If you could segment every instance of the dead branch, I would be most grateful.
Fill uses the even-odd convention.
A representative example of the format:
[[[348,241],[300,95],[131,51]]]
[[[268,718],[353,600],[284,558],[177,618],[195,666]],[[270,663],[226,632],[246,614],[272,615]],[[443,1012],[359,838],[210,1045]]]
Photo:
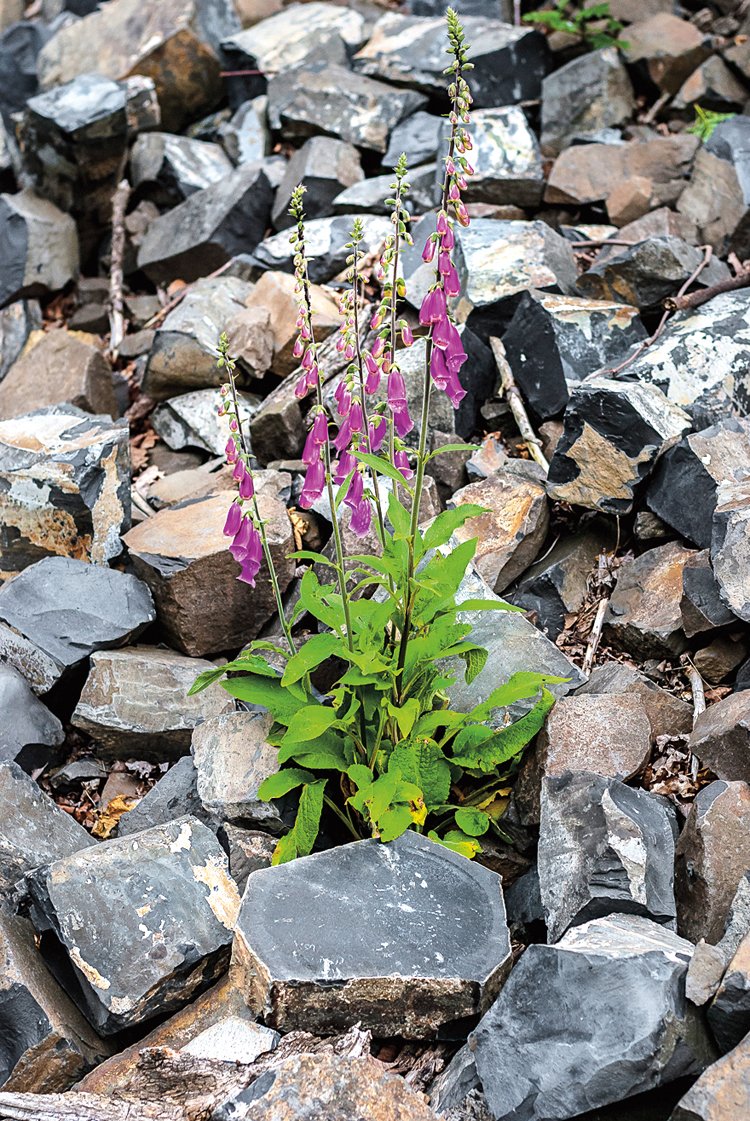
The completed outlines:
[[[501,385],[509,404],[515,421],[528,450],[532,457],[547,474],[549,470],[549,464],[542,451],[541,442],[534,432],[525,407],[521,393],[516,384],[501,340],[492,336],[489,340],[501,380]]]
[[[601,639],[604,621],[609,603],[611,599],[607,596],[600,600],[598,605],[596,614],[582,664],[582,672],[587,678],[591,671]]]
[[[132,188],[127,179],[123,178],[118,185],[114,193],[112,205],[112,232],[109,299],[110,337],[109,349],[112,360],[116,360],[125,332],[123,292],[125,237],[125,215]]]
[[[693,309],[698,307],[720,294],[750,286],[750,269],[745,268],[737,275],[713,285],[689,294],[680,293],[676,298],[669,297],[665,302],[665,307],[671,311]]]
[[[688,658],[685,669],[691,688],[693,704],[693,723],[694,727],[698,718],[706,709],[706,702],[704,682],[699,672]],[[690,754],[690,769],[691,777],[696,780],[699,769],[699,761],[696,755]]]
[[[0,1121],[105,1121],[185,1121],[185,1114],[181,1107],[158,1101],[144,1101],[136,1102],[120,1100],[96,1094],[72,1092],[45,1095],[30,1093],[0,1092]]]

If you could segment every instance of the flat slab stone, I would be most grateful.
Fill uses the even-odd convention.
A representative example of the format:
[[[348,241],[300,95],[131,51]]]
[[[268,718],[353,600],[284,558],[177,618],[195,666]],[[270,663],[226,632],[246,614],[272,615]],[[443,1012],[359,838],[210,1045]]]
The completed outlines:
[[[101,350],[98,337],[83,332],[62,329],[48,332],[36,331],[31,334],[23,353],[7,372],[0,386],[0,420],[24,415],[28,410],[31,384],[35,387],[33,402],[37,408],[48,406],[71,404],[89,413],[114,417],[118,414],[111,369]]]
[[[127,838],[108,841],[94,849],[62,859],[35,872],[29,880],[37,929],[51,931],[68,958],[77,981],[70,993],[99,1032],[106,1035],[177,1009],[221,974],[225,965],[240,897],[227,871],[227,860],[213,833],[194,818],[186,816]]]
[[[618,571],[617,583],[605,615],[604,634],[613,645],[639,657],[670,657],[682,652],[688,644],[682,628],[682,616],[681,607],[684,567],[695,553],[674,541],[644,552],[638,557],[624,562]]]
[[[693,726],[693,709],[691,705],[656,684],[643,673],[621,662],[613,661],[594,668],[587,683],[579,688],[578,694],[623,694],[634,693],[641,698],[651,729],[651,736],[653,740],[662,735],[674,736],[691,731]]]
[[[197,791],[205,809],[224,821],[240,822],[279,833],[284,827],[278,803],[258,799],[258,790],[262,782],[278,770],[278,749],[269,745],[267,739],[273,720],[269,716],[248,712],[233,712],[210,718],[193,731],[191,749],[197,774]]]
[[[250,1004],[268,1025],[281,1029],[336,1030],[358,1023],[382,1035],[398,1034],[417,1039],[434,1034],[440,1027],[486,1008],[502,983],[510,965],[510,944],[499,876],[410,831],[393,842],[361,841],[250,875],[237,925],[232,972]]]
[[[204,809],[197,790],[197,776],[191,755],[185,755],[176,761],[138,803],[120,817],[116,832],[117,837],[125,837],[156,825],[166,824],[188,813],[216,831],[218,823],[214,817]]]
[[[464,198],[467,203],[479,202],[532,208],[540,206],[544,187],[544,176],[542,158],[536,136],[531,129],[521,108],[514,105],[507,105],[499,108],[479,109],[471,116],[472,162],[476,172],[470,179]],[[443,162],[439,160],[436,171],[436,188],[441,189],[445,170]],[[448,125],[444,130],[444,139],[448,137]]]
[[[291,3],[279,12],[229,36],[222,43],[223,50],[232,62],[232,69],[248,68],[274,74],[306,62],[323,60],[347,67],[350,55],[366,40],[365,21],[360,13],[353,9],[316,1],[311,4]]]
[[[689,742],[690,750],[721,779],[750,781],[750,692],[743,690],[728,695],[709,707],[697,717]]]

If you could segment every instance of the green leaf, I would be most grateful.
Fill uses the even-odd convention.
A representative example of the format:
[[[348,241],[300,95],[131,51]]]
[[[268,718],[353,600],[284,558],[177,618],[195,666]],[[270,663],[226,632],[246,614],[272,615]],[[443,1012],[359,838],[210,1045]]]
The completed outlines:
[[[347,770],[347,776],[360,788],[371,785],[373,781],[373,775],[371,769],[363,764],[352,764]]]
[[[272,865],[279,865],[294,860],[297,856],[297,851],[296,842],[293,830],[278,840],[272,856]]]
[[[326,784],[326,780],[320,780],[305,785],[302,790],[295,823],[289,833],[278,842],[272,858],[272,864],[276,865],[307,855],[311,852],[318,835]]]
[[[300,768],[287,768],[267,777],[261,784],[258,790],[258,797],[265,802],[282,797],[298,786],[313,780],[314,776],[308,771]]]
[[[383,457],[360,451],[355,451],[354,454],[357,459],[369,467],[378,474],[387,476],[395,482],[403,486],[410,494],[412,489],[406,481],[400,471],[388,460]]]
[[[279,679],[267,678],[254,675],[247,675],[222,682],[222,687],[231,695],[248,703],[260,705],[268,709],[279,723],[287,725],[298,710],[307,703],[307,698],[301,690],[297,692],[287,687],[282,687]]]
[[[298,550],[287,555],[289,559],[308,560],[320,565],[336,569],[336,564],[319,552],[308,550]]]
[[[340,632],[343,622],[343,609],[336,602],[329,588],[322,588],[316,574],[309,568],[302,577],[299,590],[300,601],[306,611],[332,629]]]
[[[472,837],[479,837],[486,833],[490,826],[490,819],[488,814],[481,810],[473,808],[463,807],[455,810],[455,818],[456,824],[460,830]]]
[[[336,733],[330,732],[310,740],[303,742],[282,743],[278,755],[279,764],[294,760],[304,767],[308,768],[329,769],[345,771],[351,760],[346,757],[343,741]]]
[[[189,689],[187,695],[192,696],[202,691],[210,685],[224,676],[226,667],[222,666],[202,672],[195,680]]]
[[[331,707],[318,704],[308,704],[297,710],[289,723],[287,732],[283,741],[285,746],[309,742],[318,738],[336,723],[338,718],[337,712]]]
[[[466,665],[465,678],[467,684],[471,683],[483,669],[488,659],[489,653],[486,649],[477,645],[474,645],[466,650],[460,655],[463,659]]]
[[[429,462],[436,457],[444,453],[457,452],[467,452],[471,453],[479,449],[479,445],[467,443],[451,443],[439,447],[434,450],[426,457],[426,461]]]
[[[546,685],[564,683],[567,679],[530,671],[520,671],[513,674],[507,682],[493,691],[482,703],[478,705],[468,714],[471,719],[481,722],[490,718],[494,709],[507,707],[514,703],[534,696]]]
[[[388,502],[388,519],[392,525],[395,536],[405,539],[409,537],[411,530],[411,516],[409,512],[406,508],[400,501],[396,493],[392,491],[389,495]]]
[[[473,838],[467,836],[457,830],[450,831],[443,839],[433,830],[428,833],[428,837],[435,842],[471,860],[481,849],[480,844]]]
[[[415,698],[407,700],[400,708],[389,703],[388,711],[396,720],[399,731],[402,738],[407,738],[412,729],[414,724],[420,713],[420,704]]]
[[[433,740],[416,739],[409,742],[396,745],[391,756],[391,764],[397,767],[405,779],[413,783],[422,791],[425,802],[428,808],[446,801],[450,790],[450,767],[438,745]]]
[[[403,805],[388,807],[378,818],[378,829],[381,841],[385,843],[394,840],[405,832],[412,823],[412,815],[408,807]]]
[[[299,680],[335,653],[341,644],[341,639],[337,635],[329,633],[321,633],[310,637],[296,654],[289,659],[280,682],[285,686]]]
[[[457,608],[460,613],[467,612],[490,611],[495,610],[513,612],[523,612],[523,608],[514,605],[501,600],[468,599],[457,604]]]
[[[470,770],[488,774],[502,764],[508,763],[518,757],[526,746],[542,728],[547,714],[554,704],[555,697],[545,688],[542,692],[542,697],[527,714],[514,723],[496,732],[482,743],[471,749],[465,750],[460,754],[454,751],[453,762]]]
[[[426,550],[437,548],[447,544],[454,532],[472,518],[487,512],[487,508],[476,504],[465,503],[445,511],[436,516],[423,535],[423,543]]]

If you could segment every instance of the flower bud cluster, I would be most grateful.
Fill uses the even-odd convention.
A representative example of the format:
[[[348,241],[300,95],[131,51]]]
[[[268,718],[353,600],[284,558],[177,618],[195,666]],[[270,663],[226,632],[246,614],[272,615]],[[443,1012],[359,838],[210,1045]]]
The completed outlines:
[[[255,492],[253,477],[241,427],[235,383],[235,363],[228,353],[228,340],[226,334],[221,335],[217,365],[227,371],[229,379],[220,389],[219,416],[228,416],[230,433],[225,449],[227,463],[234,468],[233,477],[237,484],[238,492],[228,511],[223,531],[225,535],[233,539],[228,549],[241,568],[238,579],[253,586],[261,565],[263,556],[262,541],[257,522],[257,507],[254,502]]]

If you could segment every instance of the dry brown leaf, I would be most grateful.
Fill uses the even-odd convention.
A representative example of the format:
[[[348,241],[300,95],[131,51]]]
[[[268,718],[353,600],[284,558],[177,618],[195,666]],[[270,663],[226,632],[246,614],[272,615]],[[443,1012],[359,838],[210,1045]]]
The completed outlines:
[[[103,840],[110,838],[120,819],[123,815],[137,805],[140,799],[118,795],[110,801],[99,815],[95,825],[91,831],[93,836]]]

